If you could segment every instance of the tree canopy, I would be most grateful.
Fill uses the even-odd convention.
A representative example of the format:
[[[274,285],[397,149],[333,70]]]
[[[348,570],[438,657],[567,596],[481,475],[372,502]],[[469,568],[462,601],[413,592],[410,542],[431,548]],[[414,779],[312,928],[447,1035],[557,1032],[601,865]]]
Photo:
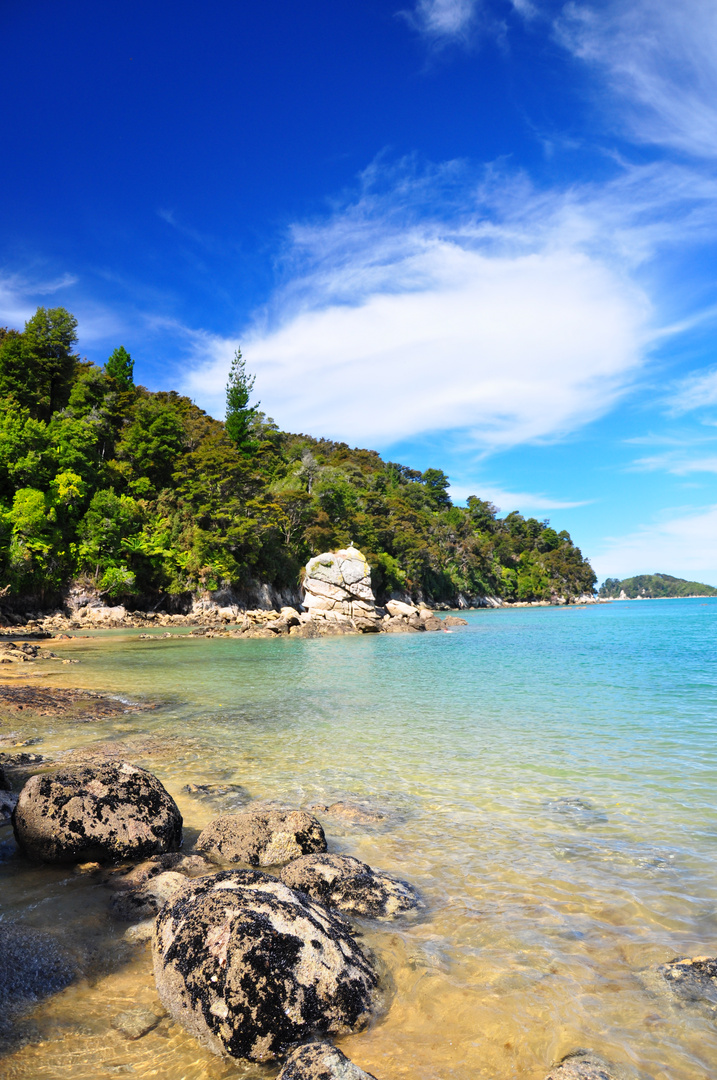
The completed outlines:
[[[56,594],[77,578],[84,577],[110,596],[179,594],[258,581],[294,587],[309,556],[353,542],[367,554],[379,598],[397,590],[433,602],[490,594],[509,600],[543,600],[592,592],[596,575],[566,532],[513,511],[503,518],[491,503],[472,495],[465,507],[452,505],[447,474],[435,467],[422,472],[383,459],[374,451],[280,430],[250,402],[254,383],[237,351],[227,387],[227,420],[218,422],[175,391],[152,393],[133,382],[133,360],[121,345],[102,368],[76,357],[76,319],[63,309],[39,310],[22,331],[0,331],[0,584],[19,594]]]

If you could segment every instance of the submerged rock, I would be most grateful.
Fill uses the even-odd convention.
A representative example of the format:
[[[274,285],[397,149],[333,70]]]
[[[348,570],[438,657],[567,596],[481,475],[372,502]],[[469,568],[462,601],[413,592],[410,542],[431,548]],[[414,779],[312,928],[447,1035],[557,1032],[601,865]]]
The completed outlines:
[[[170,869],[186,876],[192,876],[213,871],[213,866],[199,855],[185,855],[177,850],[156,855],[132,866],[113,867],[105,870],[105,883],[116,891],[132,891],[143,887],[153,878]]]
[[[211,822],[202,832],[196,842],[195,849],[212,861],[221,864],[245,863],[254,866],[280,865],[307,853],[326,851],[326,841],[323,829],[318,820],[304,811],[256,810],[233,815],[224,815]]]
[[[183,792],[196,798],[214,805],[221,809],[230,811],[244,806],[249,802],[251,797],[247,791],[242,785],[235,783],[189,783],[182,788]]]
[[[545,803],[545,807],[552,813],[563,817],[579,827],[585,827],[596,824],[605,824],[608,819],[605,813],[596,807],[590,800],[577,796],[562,796],[558,798],[549,800]]]
[[[268,875],[254,871],[226,871],[187,883],[158,913],[152,942],[155,978],[160,999],[171,1015],[213,1053],[260,1062],[283,1056],[291,1046],[315,1035],[346,1033],[364,1027],[379,1004],[378,976],[370,960],[362,952],[343,920]]]
[[[178,852],[169,852],[150,858],[129,869],[123,868],[107,871],[105,884],[114,890],[110,905],[111,913],[118,919],[129,922],[153,918],[161,906],[186,882],[187,878],[211,872],[215,869],[208,861],[197,855],[184,856]]]
[[[621,1069],[608,1062],[593,1052],[583,1049],[579,1049],[570,1053],[554,1065],[544,1080],[627,1080],[626,1073]]]
[[[315,804],[309,807],[310,812],[323,813],[329,816],[334,817],[353,824],[377,824],[387,819],[387,815],[382,811],[356,803],[338,801],[330,805],[322,804]]]
[[[22,852],[47,862],[79,862],[141,859],[165,851],[176,850],[182,843],[182,817],[174,801],[155,776],[143,769],[121,762],[69,768],[50,775],[37,775],[28,780],[21,792],[13,816],[15,837]]]
[[[280,876],[284,883],[307,894],[312,899],[349,914],[385,919],[396,918],[422,906],[417,891],[411,886],[386,874],[373,870],[370,866],[351,856],[331,854],[309,854],[296,859],[283,869]]]
[[[311,1043],[297,1048],[289,1054],[277,1080],[377,1080],[374,1076],[361,1069],[348,1059],[340,1050],[328,1043]]]
[[[160,1023],[163,1016],[150,1009],[139,1007],[114,1016],[110,1025],[130,1040],[134,1041],[149,1033]]]
[[[155,915],[167,900],[174,896],[187,880],[183,874],[170,870],[152,876],[141,888],[117,892],[113,897],[111,903],[111,911],[114,917],[126,922],[136,922],[145,920]]]
[[[669,989],[685,1002],[698,1004],[712,1013],[717,1013],[717,957],[697,956],[699,957],[675,959],[657,968],[657,972],[664,980]]]
[[[54,935],[17,924],[3,922],[0,931],[0,1032],[10,1026],[14,1015],[23,1008],[65,988],[78,974],[76,960]]]

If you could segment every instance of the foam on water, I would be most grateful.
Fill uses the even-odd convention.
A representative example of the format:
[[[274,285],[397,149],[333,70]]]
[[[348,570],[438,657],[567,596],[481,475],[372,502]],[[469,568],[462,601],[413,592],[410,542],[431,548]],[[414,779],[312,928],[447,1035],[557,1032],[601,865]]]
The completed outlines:
[[[134,633],[99,633],[89,641],[67,642],[66,652],[83,664],[51,673],[56,682],[164,702],[159,710],[79,724],[53,717],[34,719],[22,736],[42,736],[41,752],[57,753],[101,739],[129,739],[170,790],[183,810],[189,840],[222,808],[221,799],[249,798],[297,806],[343,801],[378,807],[387,817],[373,825],[323,817],[330,850],[345,852],[418,885],[429,906],[425,918],[405,924],[363,924],[364,939],[379,957],[392,990],[392,1008],[368,1031],[341,1041],[345,1053],[382,1080],[419,1075],[430,1080],[541,1080],[553,1060],[582,1045],[656,1080],[700,1080],[717,1075],[717,1031],[712,1015],[655,993],[642,971],[677,956],[717,954],[717,747],[717,601],[615,603],[590,609],[518,609],[470,613],[469,627],[455,633],[276,641],[169,638],[147,644]],[[2,866],[1,916],[36,929],[61,928],[65,945],[77,954],[80,976],[71,986],[39,1003],[0,1062],[0,1073],[15,1080],[69,1076],[98,1080],[121,1075],[192,1080],[273,1074],[216,1060],[167,1019],[134,1043],[110,1026],[117,1012],[156,1002],[147,950],[127,947],[107,914],[107,890],[80,874],[34,867],[12,858]]]

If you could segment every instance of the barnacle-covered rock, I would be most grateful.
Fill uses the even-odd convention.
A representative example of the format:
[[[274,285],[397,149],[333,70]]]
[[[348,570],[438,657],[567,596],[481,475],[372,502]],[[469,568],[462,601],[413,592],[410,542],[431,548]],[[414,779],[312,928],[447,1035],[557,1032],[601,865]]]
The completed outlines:
[[[17,842],[23,852],[47,862],[80,862],[142,859],[166,851],[176,850],[182,843],[182,817],[174,801],[156,777],[147,771],[124,762],[116,762],[67,768],[52,774],[35,775],[28,780],[21,792],[13,816],[13,825]]]
[[[326,840],[322,826],[316,818],[304,811],[269,810],[246,811],[216,818],[203,830],[196,842],[195,849],[213,862],[221,864],[245,863],[251,866],[265,866],[280,865],[307,853],[326,851]]]
[[[291,1047],[314,1036],[347,1033],[362,1028],[379,1005],[378,977],[373,965],[360,949],[344,921],[267,874],[248,870],[223,872],[190,881],[166,903],[157,916],[153,938],[154,973],[159,996],[168,1012],[204,1045],[217,1054],[261,1062],[283,1057]]]
[[[591,1051],[583,1049],[579,1049],[570,1053],[553,1066],[545,1080],[627,1080],[627,1074],[621,1069]]]
[[[337,1048],[327,1042],[308,1044],[298,1047],[289,1054],[277,1080],[377,1080],[374,1076],[361,1069],[352,1062]]]
[[[354,857],[334,854],[310,854],[296,859],[282,870],[281,879],[286,885],[304,892],[315,900],[346,913],[385,919],[395,918],[422,906],[417,891],[410,885],[372,868]]]

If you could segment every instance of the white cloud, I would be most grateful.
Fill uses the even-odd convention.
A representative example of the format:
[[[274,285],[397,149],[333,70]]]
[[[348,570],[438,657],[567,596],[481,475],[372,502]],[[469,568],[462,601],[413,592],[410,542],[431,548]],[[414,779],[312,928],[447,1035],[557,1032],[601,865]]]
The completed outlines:
[[[410,22],[420,31],[435,40],[465,39],[474,24],[478,7],[477,0],[417,0],[415,7],[408,15]]]
[[[78,332],[80,349],[111,341],[117,342],[117,337],[127,330],[127,324],[114,310],[82,294],[78,288],[79,278],[69,273],[60,274],[52,278],[31,277],[29,273],[4,274],[0,273],[0,325],[21,330],[39,306],[65,306],[78,318]]]
[[[358,199],[322,221],[294,226],[284,264],[285,283],[240,339],[249,370],[257,374],[257,392],[265,409],[285,428],[380,446],[430,431],[463,429],[473,450],[558,438],[608,411],[636,379],[654,341],[681,328],[656,326],[647,292],[640,285],[640,269],[658,253],[715,235],[717,184],[673,165],[626,166],[613,182],[539,193],[521,176],[488,173],[479,179],[467,177],[458,162],[419,174],[406,165],[392,170],[378,161],[366,172]],[[237,340],[195,334],[194,359],[183,388],[215,415],[223,415],[224,384]]]
[[[457,504],[465,501],[470,495],[476,495],[480,498],[493,503],[503,515],[517,509],[522,513],[536,512],[559,509],[568,509],[588,505],[590,501],[567,501],[554,498],[543,493],[517,492],[508,491],[498,486],[486,484],[482,480],[471,484],[460,482],[450,484],[451,497]]]
[[[717,455],[690,456],[683,451],[678,451],[639,458],[633,464],[634,468],[641,471],[664,471],[677,476],[685,476],[697,473],[717,473]]]
[[[607,3],[568,3],[557,23],[558,37],[575,55],[602,70],[614,92],[622,101],[621,117],[632,136],[641,142],[657,144],[699,157],[714,158],[717,153],[717,7],[712,0],[629,0],[611,0]]]
[[[22,330],[26,321],[30,318],[41,303],[47,304],[47,297],[51,297],[56,293],[75,284],[77,279],[68,274],[49,280],[32,280],[18,273],[3,275],[0,271],[0,325]]]
[[[253,333],[241,344],[249,369],[257,374],[257,391],[281,427],[382,446],[430,430],[470,428],[476,445],[503,446],[560,436],[610,409],[640,362],[647,305],[645,297],[602,263],[578,252],[558,249],[513,256],[488,255],[461,246],[455,239],[429,244],[421,254],[406,254],[393,265],[395,289],[372,290],[353,304],[330,302],[315,309],[294,311],[278,328]],[[188,388],[203,406],[220,411],[227,371],[236,342],[210,341],[215,357],[190,376]]]
[[[673,516],[655,524],[645,526],[625,536],[607,538],[603,548],[598,554],[591,556],[591,563],[600,577],[611,576],[622,578],[636,574],[660,572],[717,585],[717,504]]]
[[[717,405],[717,369],[714,368],[706,371],[694,373],[683,380],[675,387],[669,399],[669,411],[674,414],[679,415],[705,407]]]

